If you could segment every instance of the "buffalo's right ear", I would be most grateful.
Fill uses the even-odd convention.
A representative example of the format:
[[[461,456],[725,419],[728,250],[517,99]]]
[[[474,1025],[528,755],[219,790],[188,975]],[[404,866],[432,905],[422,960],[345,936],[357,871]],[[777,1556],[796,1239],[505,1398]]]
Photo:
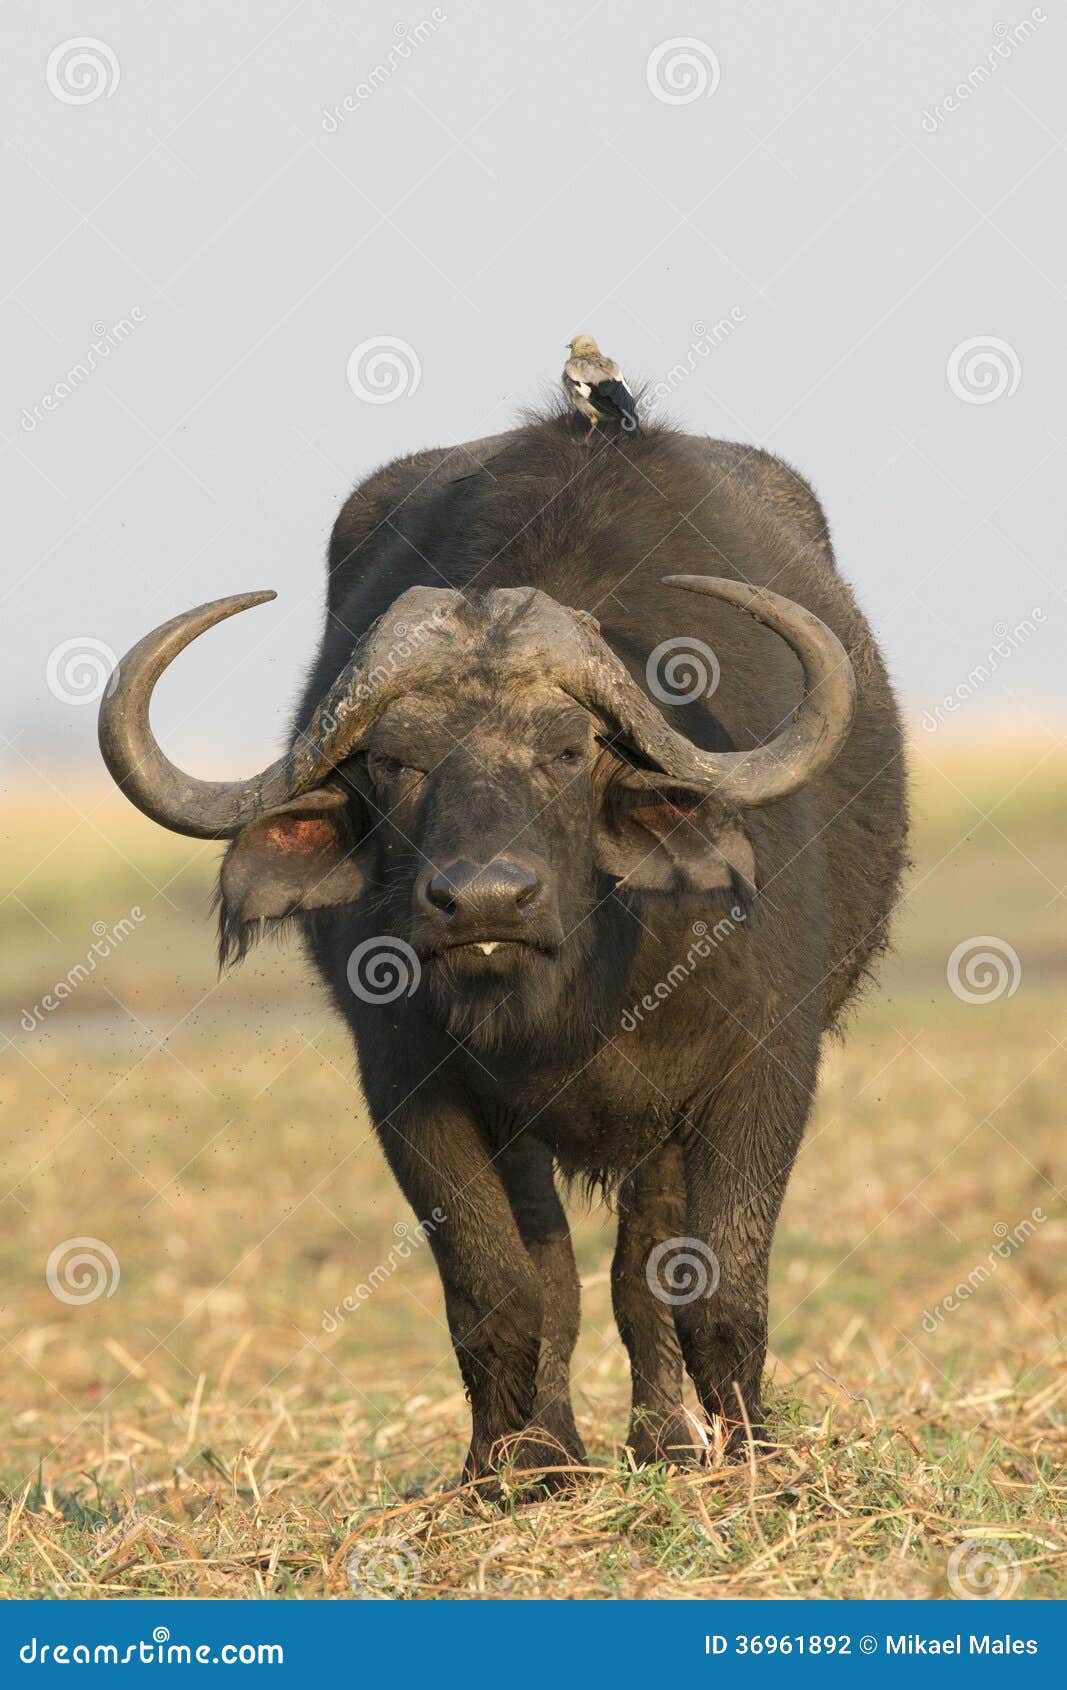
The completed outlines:
[[[221,867],[219,885],[220,925],[219,940],[220,964],[240,959],[261,933],[265,922],[281,922],[298,911],[352,902],[362,894],[367,879],[356,854],[359,840],[353,813],[360,800],[338,783],[331,783],[270,810],[243,828],[230,844]]]

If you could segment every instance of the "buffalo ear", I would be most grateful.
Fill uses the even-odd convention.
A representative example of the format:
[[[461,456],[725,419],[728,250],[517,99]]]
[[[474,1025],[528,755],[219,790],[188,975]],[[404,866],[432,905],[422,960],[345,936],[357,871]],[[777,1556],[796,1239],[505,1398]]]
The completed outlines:
[[[756,872],[754,852],[741,822],[706,793],[647,772],[630,769],[608,781],[596,834],[598,867],[620,879],[624,889],[686,892],[725,888],[744,894],[755,890]]]
[[[220,962],[239,960],[263,930],[263,923],[283,921],[299,911],[356,901],[365,888],[366,876],[356,856],[357,830],[352,818],[352,806],[359,801],[340,785],[330,784],[282,804],[245,826],[228,847],[221,866],[219,884],[220,928]]]

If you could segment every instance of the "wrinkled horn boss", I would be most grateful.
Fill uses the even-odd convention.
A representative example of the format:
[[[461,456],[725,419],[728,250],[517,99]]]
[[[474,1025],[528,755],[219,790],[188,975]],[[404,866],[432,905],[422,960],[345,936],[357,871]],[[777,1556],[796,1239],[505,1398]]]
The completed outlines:
[[[734,604],[771,628],[793,648],[804,671],[804,695],[787,724],[767,745],[736,752],[706,752],[670,727],[583,611],[571,611],[534,589],[493,589],[476,605],[452,589],[410,588],[363,638],[290,751],[254,778],[232,782],[207,782],[185,774],[167,759],[152,734],[148,715],[154,686],[171,661],[198,635],[231,616],[276,597],[271,591],[242,594],[211,602],[178,616],[143,638],[122,660],[100,704],[99,739],[104,762],[127,797],[149,817],[175,832],[210,838],[231,838],[256,817],[320,785],[337,765],[357,747],[385,703],[424,680],[447,677],[494,622],[508,626],[518,658],[530,658],[523,641],[531,645],[540,678],[553,679],[576,700],[609,720],[657,771],[705,789],[733,810],[765,804],[795,792],[827,767],[847,739],[855,704],[855,681],[849,657],[832,631],[807,609],[769,590],[718,577],[667,576],[664,583]],[[390,619],[399,613],[391,634],[407,633],[404,643],[390,645]]]

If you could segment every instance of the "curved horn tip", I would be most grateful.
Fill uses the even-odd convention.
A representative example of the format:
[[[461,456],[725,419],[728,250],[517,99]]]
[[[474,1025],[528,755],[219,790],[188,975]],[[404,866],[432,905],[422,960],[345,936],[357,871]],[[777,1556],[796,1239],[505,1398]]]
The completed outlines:
[[[243,608],[250,608],[277,598],[279,593],[274,589],[261,589],[235,595],[228,599],[215,601],[219,603],[232,603]]]

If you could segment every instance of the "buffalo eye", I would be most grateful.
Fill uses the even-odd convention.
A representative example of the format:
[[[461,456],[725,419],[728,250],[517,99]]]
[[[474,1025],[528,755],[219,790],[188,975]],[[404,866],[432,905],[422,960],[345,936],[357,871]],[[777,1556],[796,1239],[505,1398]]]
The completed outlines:
[[[413,775],[421,772],[406,764],[401,760],[392,756],[373,753],[371,760],[374,771],[388,778],[396,778],[402,775]]]
[[[582,758],[579,750],[575,748],[565,748],[554,756],[551,761],[555,765],[566,766],[575,764]]]

